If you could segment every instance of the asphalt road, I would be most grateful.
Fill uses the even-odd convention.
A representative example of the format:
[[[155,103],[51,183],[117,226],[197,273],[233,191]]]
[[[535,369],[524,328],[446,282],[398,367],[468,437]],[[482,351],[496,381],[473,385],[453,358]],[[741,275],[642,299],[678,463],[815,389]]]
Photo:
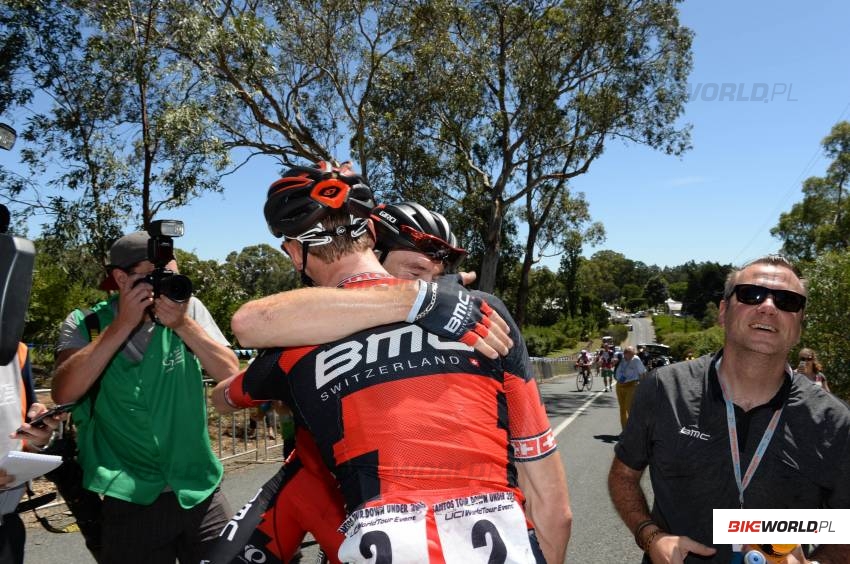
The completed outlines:
[[[607,491],[607,475],[613,456],[613,447],[620,431],[616,396],[615,392],[603,392],[601,379],[595,379],[593,391],[576,392],[574,376],[566,376],[541,384],[541,390],[567,472],[574,518],[571,540],[566,561],[573,563],[639,563],[642,555],[612,506]],[[32,527],[27,530],[26,561],[48,564],[61,562],[82,563],[93,561],[85,548],[80,533],[60,534],[50,533],[40,527]],[[229,470],[223,483],[223,490],[235,509],[250,498],[259,486],[275,473],[277,464],[260,464],[236,470]],[[634,319],[635,329],[629,334],[629,343],[653,342],[651,324],[648,319]],[[307,558],[316,552],[312,547],[304,551]]]

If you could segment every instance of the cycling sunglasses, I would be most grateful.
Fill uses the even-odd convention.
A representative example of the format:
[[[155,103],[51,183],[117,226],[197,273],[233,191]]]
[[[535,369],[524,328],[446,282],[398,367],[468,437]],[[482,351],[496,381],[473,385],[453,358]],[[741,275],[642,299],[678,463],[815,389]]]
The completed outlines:
[[[758,285],[750,284],[739,284],[734,287],[733,292],[739,302],[748,305],[757,305],[761,304],[766,300],[768,296],[772,297],[774,305],[779,309],[783,311],[796,313],[805,307],[807,298],[801,294],[788,290],[773,289]]]
[[[414,229],[404,224],[401,229],[409,238],[418,251],[433,259],[443,262],[449,267],[455,267],[466,254],[464,249],[453,247],[444,240],[440,238]]]

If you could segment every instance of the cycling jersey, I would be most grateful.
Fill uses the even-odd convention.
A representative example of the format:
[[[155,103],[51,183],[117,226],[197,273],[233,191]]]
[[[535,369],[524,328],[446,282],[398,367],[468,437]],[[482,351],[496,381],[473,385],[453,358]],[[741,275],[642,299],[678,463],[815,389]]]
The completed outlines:
[[[535,460],[551,454],[557,448],[522,344],[507,359],[487,359],[460,342],[444,342],[415,325],[400,323],[365,331],[326,345],[269,350],[256,359],[227,389],[228,401],[235,406],[250,406],[271,399],[281,399],[292,409],[298,425],[314,435],[323,461],[336,476],[351,516],[340,529],[348,536],[339,554],[343,561],[390,555],[397,561],[457,561],[487,550],[504,550],[510,562],[533,561],[521,505],[523,500],[516,483],[515,461]],[[512,322],[502,303],[485,296],[507,321]],[[383,285],[383,280],[365,280],[351,285],[364,286]],[[520,335],[515,324],[511,333]]]
[[[290,477],[283,483],[275,504],[264,514],[264,523],[257,530],[272,537],[282,557],[282,562],[288,562],[296,552],[308,531],[316,539],[331,564],[339,563],[336,555],[344,537],[338,530],[338,526],[345,518],[344,503],[335,479],[322,464],[313,438],[302,429],[296,429],[297,449],[287,461],[286,469]]]
[[[327,557],[330,564],[340,564],[336,554],[344,538],[338,530],[339,525],[346,517],[341,496],[333,477],[319,461],[318,468],[309,460],[316,460],[316,447],[308,433],[298,433],[298,446],[275,476],[268,480],[252,499],[239,510],[206,552],[205,561],[211,564],[236,564],[244,562],[263,562],[267,564],[279,564],[290,562],[299,549],[307,533],[312,534]]]

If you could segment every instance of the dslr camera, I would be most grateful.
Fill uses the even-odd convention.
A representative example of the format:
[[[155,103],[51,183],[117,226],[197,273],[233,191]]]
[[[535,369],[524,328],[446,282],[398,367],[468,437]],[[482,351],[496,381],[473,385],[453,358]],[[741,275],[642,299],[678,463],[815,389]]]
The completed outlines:
[[[184,226],[182,221],[174,220],[158,220],[151,223],[147,231],[150,236],[148,243],[148,260],[155,265],[155,269],[147,276],[136,281],[134,286],[140,283],[147,283],[153,287],[155,297],[163,295],[176,302],[185,302],[190,298],[193,292],[193,286],[191,281],[188,277],[176,273],[165,266],[174,259],[173,237],[181,237],[184,233]]]

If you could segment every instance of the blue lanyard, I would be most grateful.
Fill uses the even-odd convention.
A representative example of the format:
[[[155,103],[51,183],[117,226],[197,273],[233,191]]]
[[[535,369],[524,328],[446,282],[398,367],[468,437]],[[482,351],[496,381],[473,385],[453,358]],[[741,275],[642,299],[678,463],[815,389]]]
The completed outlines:
[[[740,455],[734,406],[729,397],[726,386],[720,378],[718,370],[718,378],[726,408],[727,424],[734,472],[739,495],[739,501],[742,509],[744,505],[744,492],[762,459],[778,425],[779,419],[783,410],[784,406],[774,412],[743,477],[741,475]]]

